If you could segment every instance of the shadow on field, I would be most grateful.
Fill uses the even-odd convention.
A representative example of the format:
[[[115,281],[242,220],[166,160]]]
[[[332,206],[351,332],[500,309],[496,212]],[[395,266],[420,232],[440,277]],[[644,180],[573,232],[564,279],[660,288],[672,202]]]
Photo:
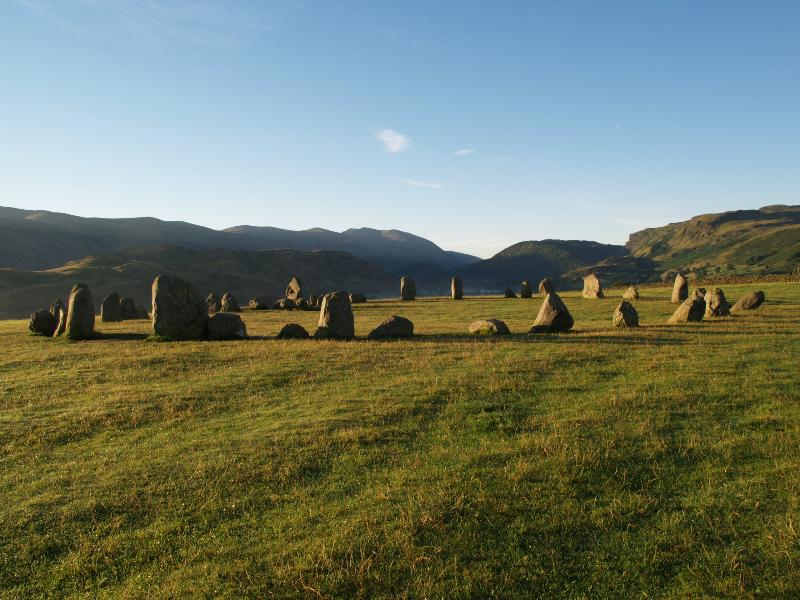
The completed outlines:
[[[113,333],[98,333],[94,339],[101,341],[125,341],[144,340],[148,338],[148,333],[119,332]]]
[[[412,339],[416,341],[424,341],[440,343],[463,343],[467,342],[501,344],[507,343],[526,344],[559,344],[572,343],[583,340],[629,346],[633,345],[652,346],[667,346],[684,344],[684,340],[676,339],[655,339],[646,337],[618,335],[593,335],[592,331],[576,331],[563,334],[522,334],[500,335],[442,334],[415,335]],[[385,340],[391,343],[394,340]]]

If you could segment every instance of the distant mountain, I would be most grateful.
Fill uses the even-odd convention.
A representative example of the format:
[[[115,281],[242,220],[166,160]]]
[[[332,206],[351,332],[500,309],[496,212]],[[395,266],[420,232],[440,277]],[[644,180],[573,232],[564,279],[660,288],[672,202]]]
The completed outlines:
[[[300,274],[306,294],[345,289],[372,294],[399,294],[399,281],[379,267],[343,252],[335,251],[302,252],[291,250],[249,251],[229,250],[194,250],[164,246],[137,248],[68,263],[56,269],[43,271],[0,269],[0,318],[22,318],[39,308],[48,306],[57,298],[65,300],[72,285],[80,281],[90,286],[97,307],[104,296],[113,291],[133,297],[138,304],[149,306],[151,299],[151,283],[158,274],[167,273],[178,276],[194,284],[204,296],[214,290],[220,298],[222,293],[230,290],[243,305],[253,296],[262,296],[273,301],[283,296],[286,284],[293,275]]]
[[[630,235],[627,247],[633,256],[647,258],[657,262],[661,270],[673,269],[704,274],[722,272],[748,273],[771,272],[787,272],[797,269],[800,264],[800,206],[774,205],[755,210],[743,210],[697,216],[687,221],[667,225],[662,227],[646,229]]]
[[[270,227],[241,226],[220,231],[183,222],[170,222],[148,217],[124,219],[84,218],[61,213],[0,207],[0,267],[40,270],[58,267],[69,261],[144,246],[162,244],[195,250],[214,249],[247,250],[289,249],[302,250],[334,250],[348,252],[359,258],[373,262],[393,273],[399,273],[408,265],[425,262],[447,269],[453,269],[481,260],[476,257],[444,250],[429,240],[397,230],[353,229],[340,233],[318,228],[302,231],[293,231]]]
[[[480,288],[490,292],[508,287],[516,288],[522,280],[528,280],[535,286],[544,276],[558,280],[565,273],[577,268],[597,263],[608,258],[622,256],[627,253],[624,246],[603,244],[591,241],[571,240],[526,241],[515,244],[503,250],[491,258],[465,267],[459,271],[466,289]]]

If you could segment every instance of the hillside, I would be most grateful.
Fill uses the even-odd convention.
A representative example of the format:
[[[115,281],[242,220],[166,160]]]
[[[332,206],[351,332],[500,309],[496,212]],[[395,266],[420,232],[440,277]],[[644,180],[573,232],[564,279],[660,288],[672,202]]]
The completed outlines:
[[[164,221],[150,217],[123,219],[85,218],[61,213],[0,207],[0,267],[36,270],[51,269],[88,256],[112,253],[136,247],[163,244],[197,250],[217,249],[252,250],[292,249],[305,251],[330,250],[348,252],[359,258],[372,262],[396,274],[406,265],[425,262],[449,269],[455,269],[480,259],[468,255],[446,251],[427,239],[397,230],[353,229],[340,233],[318,228],[301,231],[293,231],[270,227],[241,226],[220,231],[183,222]]]
[[[293,250],[247,251],[221,250],[193,250],[163,246],[138,248],[68,263],[60,268],[44,271],[0,269],[0,319],[25,317],[34,310],[49,305],[57,298],[65,300],[71,286],[77,282],[87,283],[98,306],[104,295],[114,291],[133,297],[138,304],[149,305],[152,281],[158,274],[169,273],[182,277],[196,286],[205,295],[213,290],[219,295],[229,290],[244,304],[252,296],[263,296],[272,300],[282,297],[287,281],[295,274],[300,276],[308,293],[317,293],[340,289],[358,290],[368,294],[380,292],[384,294],[395,291],[398,287],[397,279],[376,266],[346,253],[334,251],[301,252]]]
[[[662,270],[670,269],[698,271],[701,275],[707,272],[757,273],[762,272],[788,272],[797,269],[800,264],[800,206],[773,205],[756,210],[743,210],[696,216],[689,220],[660,227],[647,229],[631,234],[626,246],[633,256],[648,258],[658,262]]]

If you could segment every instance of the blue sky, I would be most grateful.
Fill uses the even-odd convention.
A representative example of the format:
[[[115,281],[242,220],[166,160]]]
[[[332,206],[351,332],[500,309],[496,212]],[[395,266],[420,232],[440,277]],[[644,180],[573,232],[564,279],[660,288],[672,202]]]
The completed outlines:
[[[403,229],[429,238],[446,248],[487,256],[516,241],[553,237],[623,243],[630,232],[703,213],[800,201],[800,2],[623,2],[333,1],[5,0],[0,11],[0,204],[94,216],[153,216],[222,228],[243,223],[300,229],[318,226],[336,230],[361,226]]]

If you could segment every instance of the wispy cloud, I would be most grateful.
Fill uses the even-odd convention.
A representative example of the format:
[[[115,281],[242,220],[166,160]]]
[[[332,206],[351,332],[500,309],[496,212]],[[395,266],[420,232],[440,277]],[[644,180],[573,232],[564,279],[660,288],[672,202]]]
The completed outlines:
[[[413,187],[425,188],[430,189],[444,189],[444,185],[439,183],[422,181],[414,179],[406,179],[401,182],[407,185]]]
[[[463,148],[465,149],[460,149],[451,153],[455,156],[465,156],[470,155],[475,153],[475,150],[470,148]]]
[[[408,150],[410,146],[410,139],[406,136],[392,129],[387,128],[380,131],[376,134],[375,138],[383,144],[385,152],[394,154]]]

